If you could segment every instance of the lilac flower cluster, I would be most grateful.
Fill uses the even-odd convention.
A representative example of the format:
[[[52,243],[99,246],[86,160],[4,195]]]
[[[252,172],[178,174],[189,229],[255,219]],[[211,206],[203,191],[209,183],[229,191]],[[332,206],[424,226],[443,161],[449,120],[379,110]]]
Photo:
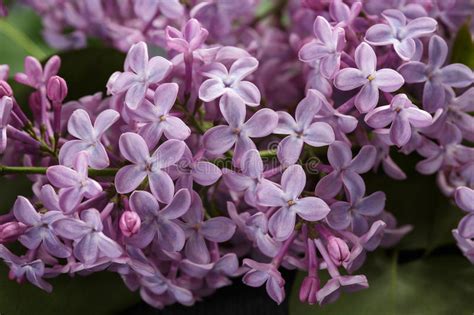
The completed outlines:
[[[450,5],[432,1],[364,1],[279,1],[265,13],[255,13],[259,1],[187,1],[185,5],[176,0],[146,1],[26,1],[44,17],[46,39],[56,47],[81,47],[91,33],[128,52],[123,69],[112,74],[106,86],[109,95],[97,94],[66,102],[67,84],[58,74],[61,58],[51,57],[44,66],[32,57],[25,58],[25,72],[14,75],[15,80],[34,89],[27,104],[19,104],[7,82],[8,66],[0,66],[0,175],[30,174],[34,196],[28,199],[19,195],[10,213],[0,216],[0,256],[10,268],[10,278],[21,282],[25,280],[49,292],[53,287],[45,280],[63,274],[86,274],[106,270],[118,273],[131,291],[139,291],[144,301],[158,308],[177,302],[189,306],[241,275],[244,283],[255,288],[265,284],[269,296],[279,304],[285,297],[281,268],[303,270],[306,274],[299,293],[300,301],[320,305],[335,301],[343,293],[368,288],[368,279],[356,271],[363,265],[367,252],[397,243],[412,227],[397,227],[395,217],[385,210],[386,195],[381,191],[368,192],[362,175],[381,166],[384,173],[397,180],[406,179],[405,173],[390,157],[392,146],[407,155],[416,152],[425,158],[416,165],[420,174],[436,174],[442,191],[468,213],[453,233],[465,255],[474,262],[474,149],[465,143],[474,139],[473,71],[462,64],[447,64],[449,30],[455,30],[468,2],[448,1]],[[4,245],[17,241],[25,249],[18,257]],[[150,56],[149,45],[165,49],[168,57]],[[323,284],[320,273],[327,273],[330,279]],[[33,116],[25,115],[24,107],[28,106]]]

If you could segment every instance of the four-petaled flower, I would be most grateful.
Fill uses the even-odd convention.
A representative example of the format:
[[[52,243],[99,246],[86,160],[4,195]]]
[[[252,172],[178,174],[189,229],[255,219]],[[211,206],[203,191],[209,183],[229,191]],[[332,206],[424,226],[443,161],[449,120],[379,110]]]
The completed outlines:
[[[317,184],[315,190],[315,194],[323,198],[331,198],[337,195],[341,189],[343,185],[347,188],[349,181],[352,183],[358,183],[363,182],[359,175],[368,171],[374,166],[376,155],[376,150],[374,146],[370,145],[363,146],[357,156],[352,160],[352,153],[349,145],[341,141],[336,141],[328,147],[328,158],[329,162],[333,168],[333,171],[321,179]],[[358,179],[354,179],[354,177],[358,177]]]
[[[130,202],[131,209],[139,215],[141,220],[141,226],[139,231],[129,239],[129,243],[140,248],[144,248],[155,240],[155,245],[164,250],[169,251],[180,251],[183,247],[185,243],[185,235],[182,229],[174,220],[184,215],[189,209],[191,202],[190,192],[186,189],[180,189],[167,206],[161,210],[158,202],[153,195],[145,191],[136,191],[131,195]]]
[[[111,259],[119,258],[123,252],[122,247],[112,239],[107,236],[103,233],[103,226],[99,211],[95,209],[88,209],[80,212],[80,219],[72,218],[65,218],[58,220],[53,223],[53,231],[63,238],[74,241],[74,247],[73,252],[75,257],[85,264],[93,264],[100,258],[105,257]]]
[[[52,292],[52,286],[41,278],[45,275],[45,266],[42,260],[38,259],[31,261],[24,257],[20,257],[16,256],[7,249],[4,245],[0,244],[0,256],[10,268],[10,278],[20,281],[25,278],[34,285],[48,292]]]
[[[258,151],[254,149],[251,149],[244,153],[240,161],[240,166],[241,174],[233,170],[225,168],[222,170],[223,174],[223,179],[225,183],[231,190],[239,192],[244,192],[244,200],[250,205],[256,205],[256,191],[259,184],[263,178],[263,162]]]
[[[313,222],[324,219],[330,210],[327,204],[322,200],[316,197],[309,197],[299,198],[306,184],[306,175],[303,169],[300,165],[292,165],[285,170],[281,179],[281,188],[271,181],[265,180],[260,183],[257,193],[257,201],[260,205],[279,208],[271,217],[269,221],[269,229],[276,240],[281,241],[286,240],[294,230],[297,213],[302,219]]]
[[[238,163],[243,153],[251,149],[255,149],[256,147],[251,138],[258,138],[270,135],[277,125],[278,121],[278,116],[273,110],[265,108],[258,111],[245,122],[246,111],[245,106],[240,99],[233,96],[226,95],[221,98],[229,100],[225,106],[221,106],[221,112],[228,124],[216,126],[208,130],[205,134],[203,140],[204,147],[209,153],[217,155],[225,152],[232,148],[235,143],[234,156],[234,162]]]
[[[206,240],[213,242],[224,242],[229,240],[235,232],[236,227],[233,221],[229,218],[220,216],[211,218],[204,221],[204,211],[201,199],[197,193],[193,191],[191,206],[187,212],[181,217],[185,224],[182,224],[187,240],[185,248],[185,254],[188,259],[194,262],[202,264],[206,264],[210,262],[210,255],[206,244]]]
[[[397,90],[404,84],[404,80],[402,76],[394,70],[387,68],[376,70],[377,58],[373,49],[366,43],[362,43],[355,49],[355,62],[358,68],[345,68],[337,72],[334,78],[334,85],[339,89],[345,91],[352,90],[362,86],[361,90],[357,94],[354,102],[356,107],[361,113],[365,113],[371,110],[377,105],[379,98],[379,90],[386,92],[393,92]]]
[[[110,163],[108,155],[104,146],[101,142],[101,138],[105,133],[120,117],[119,113],[114,110],[110,109],[105,110],[98,115],[93,125],[87,112],[82,109],[77,109],[72,114],[68,122],[68,133],[80,140],[68,140],[61,148],[59,154],[59,160],[62,165],[71,166],[79,153],[84,150],[88,155],[88,164],[95,169],[102,169],[108,167]]]
[[[313,90],[309,90],[307,95],[298,105],[295,112],[295,119],[288,112],[278,111],[278,124],[273,132],[277,134],[289,134],[279,144],[277,150],[278,157],[281,163],[285,165],[290,165],[296,163],[302,151],[304,143],[314,147],[319,147],[328,145],[334,142],[335,138],[334,132],[331,126],[325,122],[313,122],[316,114],[322,108],[317,94]]]
[[[345,33],[343,28],[337,27],[332,27],[324,17],[318,16],[314,22],[313,31],[316,36],[317,40],[309,42],[302,47],[299,52],[299,59],[304,62],[308,62],[312,63],[319,59],[320,62],[320,70],[323,76],[327,78],[332,78],[335,72],[339,70],[341,54],[345,45]]]
[[[407,23],[407,18],[401,11],[394,9],[390,9],[383,11],[382,15],[389,24],[377,24],[370,27],[367,31],[365,36],[365,40],[372,45],[377,46],[393,45],[395,51],[402,60],[409,60],[415,55],[417,47],[416,38],[428,35],[436,31],[437,24],[436,20],[430,17],[421,17],[414,19]]]
[[[285,293],[284,286],[285,282],[280,273],[277,269],[273,264],[269,264],[259,263],[251,259],[244,259],[243,265],[251,268],[243,277],[242,281],[247,285],[254,287],[259,287],[266,283],[266,290],[269,295],[273,300],[279,304],[283,301],[285,297]]]
[[[147,101],[144,101],[137,110],[132,113],[132,117],[139,123],[140,128],[139,133],[145,140],[150,148],[154,148],[160,140],[163,133],[169,139],[185,140],[191,133],[190,129],[181,119],[170,114],[171,109],[175,103],[177,97],[179,86],[175,83],[164,83],[157,88],[154,95],[154,105]]]
[[[383,128],[390,124],[390,140],[395,144],[400,147],[406,144],[410,139],[412,132],[411,127],[420,128],[426,127],[432,124],[432,118],[430,114],[420,109],[411,102],[405,94],[397,94],[392,100],[390,105],[381,106],[374,109],[365,116],[365,120],[368,125],[374,128]]]
[[[171,165],[167,170],[170,175],[176,182],[175,189],[186,188],[192,191],[193,184],[194,182],[203,186],[209,186],[213,184],[221,177],[222,173],[221,169],[214,164],[210,162],[202,160],[202,151],[193,156],[188,146],[186,146],[182,157],[175,165]]]
[[[90,198],[94,197],[103,191],[101,185],[95,180],[88,178],[87,154],[84,152],[80,152],[74,164],[74,169],[61,165],[55,165],[48,168],[46,173],[49,181],[56,187],[60,188],[59,199],[59,206],[67,213],[73,211],[78,204],[82,201],[83,197]]]
[[[20,195],[14,204],[13,211],[16,219],[28,227],[22,235],[18,239],[24,246],[31,250],[34,250],[41,246],[44,250],[55,257],[66,258],[70,256],[71,252],[70,248],[63,244],[55,234],[52,229],[52,223],[62,218],[63,214],[58,211],[49,211],[43,214],[38,213],[30,202],[30,201]]]
[[[125,158],[134,164],[123,166],[118,172],[115,178],[115,184],[117,191],[122,194],[128,193],[134,190],[148,177],[150,187],[151,191],[160,202],[169,203],[173,197],[174,191],[174,186],[172,178],[163,170],[176,163],[183,155],[186,146],[184,142],[179,140],[167,140],[156,149],[152,156],[150,156],[148,147],[145,141],[142,137],[134,133],[128,132],[121,135],[119,142],[120,152]]]
[[[465,65],[457,63],[450,64],[444,67],[442,67],[446,60],[448,52],[448,47],[446,43],[440,36],[435,35],[430,38],[428,53],[428,60],[427,64],[416,61],[412,61],[402,65],[398,70],[403,76],[407,83],[420,83],[425,82],[423,92],[423,108],[429,112],[435,112],[437,109],[442,108],[446,105],[447,98],[446,93],[453,88],[461,88],[469,86],[473,82],[474,76],[472,70]]]
[[[348,198],[349,202],[341,201],[337,201],[331,205],[331,212],[328,214],[327,219],[328,224],[333,228],[337,230],[343,230],[350,227],[353,232],[358,235],[361,235],[367,231],[369,227],[366,217],[374,217],[379,215],[384,209],[386,196],[383,192],[378,191],[368,196],[364,197],[365,191],[365,185],[360,177],[348,177],[345,181]]]
[[[458,226],[459,235],[465,238],[469,239],[474,238],[474,190],[467,187],[459,187],[455,193],[455,200],[458,206],[469,214],[463,218],[460,222]]]
[[[147,45],[143,42],[139,42],[131,47],[127,55],[125,62],[125,72],[120,73],[118,76],[113,76],[112,89],[112,93],[115,94],[126,92],[125,101],[126,105],[132,109],[136,109],[144,99],[149,86],[160,82],[171,72],[172,66],[171,62],[160,56],[156,56],[150,59],[148,56]]]
[[[226,94],[239,98],[246,104],[250,106],[257,106],[260,104],[261,96],[259,89],[252,83],[248,81],[243,81],[244,78],[256,70],[258,66],[258,60],[252,57],[243,57],[236,60],[232,65],[229,70],[221,63],[215,62],[206,66],[203,70],[203,75],[210,78],[202,83],[199,89],[199,98],[205,102],[210,102]],[[224,106],[230,106],[225,101],[229,99],[221,99],[220,103]]]

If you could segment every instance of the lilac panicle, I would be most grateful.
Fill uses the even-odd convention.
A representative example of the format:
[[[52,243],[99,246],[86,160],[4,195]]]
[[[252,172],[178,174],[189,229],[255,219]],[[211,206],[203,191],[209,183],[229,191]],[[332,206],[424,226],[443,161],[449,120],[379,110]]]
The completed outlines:
[[[441,191],[467,213],[452,233],[465,257],[474,263],[473,202],[474,175],[473,122],[473,72],[467,66],[445,62],[453,52],[447,44],[474,8],[468,1],[322,1],[310,0],[273,3],[267,14],[258,13],[260,1],[187,1],[186,5],[177,0],[109,2],[104,0],[76,2],[57,0],[22,0],[42,16],[46,41],[58,49],[75,49],[86,46],[90,35],[127,54],[123,68],[113,71],[106,85],[107,95],[100,92],[64,102],[73,84],[59,77],[61,58],[55,55],[43,64],[32,56],[25,59],[24,72],[10,75],[19,83],[30,87],[26,102],[6,81],[10,76],[8,65],[0,65],[0,175],[26,174],[31,183],[32,197],[18,197],[10,212],[0,217],[0,257],[10,268],[10,278],[20,282],[27,281],[49,292],[53,288],[42,278],[109,271],[117,273],[131,291],[137,291],[145,302],[159,309],[176,302],[189,306],[239,278],[251,287],[265,286],[270,297],[279,304],[286,297],[281,269],[297,269],[306,274],[299,291],[300,300],[310,304],[331,304],[343,293],[368,288],[367,276],[355,273],[378,247],[393,246],[415,227],[408,225],[398,226],[395,216],[384,209],[386,199],[395,198],[380,191],[368,192],[362,175],[370,171],[400,180],[413,180],[407,171],[395,163],[397,154],[419,154],[424,158],[415,165],[419,174],[434,174]],[[11,253],[6,246],[18,247],[19,257]]]

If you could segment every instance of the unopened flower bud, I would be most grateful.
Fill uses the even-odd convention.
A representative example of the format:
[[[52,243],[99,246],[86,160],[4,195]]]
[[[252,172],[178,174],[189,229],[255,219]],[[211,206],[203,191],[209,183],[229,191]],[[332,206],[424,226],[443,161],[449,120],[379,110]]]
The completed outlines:
[[[310,276],[306,276],[308,277],[305,277],[301,285],[299,293],[299,298],[302,303],[307,303],[311,305],[315,304],[317,303],[316,294],[320,287],[320,283],[319,278],[314,277]]]
[[[349,259],[350,255],[350,251],[348,246],[346,242],[338,237],[333,237],[333,236],[329,238],[327,246],[328,252],[330,256],[334,263],[338,266],[342,264],[343,262],[347,262]]]
[[[52,76],[49,80],[47,86],[47,95],[50,100],[54,102],[62,102],[65,98],[68,92],[68,90],[67,85],[64,79],[58,76]]]
[[[122,233],[124,236],[129,237],[135,234],[139,231],[141,224],[141,220],[137,213],[135,212],[129,211],[125,211],[122,215],[119,222],[119,226]]]
[[[27,227],[26,225],[20,222],[10,222],[0,225],[0,243],[10,242],[14,241],[21,235],[22,235]]]
[[[4,80],[0,80],[0,98],[4,96],[12,97],[13,93],[11,86],[5,81]]]

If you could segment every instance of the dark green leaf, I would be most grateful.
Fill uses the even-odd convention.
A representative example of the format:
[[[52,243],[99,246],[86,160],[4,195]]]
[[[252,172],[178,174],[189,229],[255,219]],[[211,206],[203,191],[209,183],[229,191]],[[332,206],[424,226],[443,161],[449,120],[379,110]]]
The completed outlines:
[[[471,314],[474,310],[474,285],[474,269],[466,259],[459,255],[448,255],[446,256],[432,257],[405,264],[398,265],[395,259],[389,259],[381,257],[368,257],[369,264],[361,272],[367,274],[370,286],[367,290],[349,294],[343,294],[336,303],[321,307],[302,304],[298,299],[298,291],[303,275],[300,274],[295,284],[290,303],[290,315],[339,315],[343,314],[358,315],[378,314],[385,315],[430,315]]]
[[[127,289],[118,275],[106,272],[101,272],[85,277],[77,276],[73,278],[64,276],[49,281],[54,285],[54,292],[49,294],[27,283],[21,285],[8,279],[7,275],[9,271],[3,265],[0,269],[0,312],[5,315],[9,314],[14,315],[49,315],[56,314],[79,315],[102,315],[115,314],[139,301],[138,296]]]
[[[380,190],[385,192],[387,196],[386,209],[394,214],[400,224],[410,224],[414,226],[414,230],[407,235],[401,242],[398,247],[402,249],[424,249],[431,250],[439,246],[453,243],[454,242],[451,232],[457,225],[463,214],[447,197],[442,194],[436,183],[435,176],[427,176],[419,174],[415,170],[415,164],[417,159],[412,156],[407,157],[399,154],[394,156],[397,160],[397,162],[407,174],[408,178],[403,181],[397,181],[390,178],[381,172],[374,174],[370,174],[365,177],[367,183],[368,191],[373,191]]]
[[[65,79],[68,85],[68,100],[72,100],[101,91],[105,91],[106,83],[113,72],[118,71],[123,71],[123,65],[126,55],[114,49],[99,46],[61,53],[60,55],[62,62],[59,74]]]
[[[472,69],[474,66],[474,44],[470,30],[469,25],[471,23],[465,23],[460,29],[457,34],[454,42],[453,51],[452,55],[451,62],[456,63],[461,63],[466,65]]]
[[[41,38],[41,22],[39,17],[31,9],[18,5],[14,5],[11,9],[7,18],[0,19],[0,64],[10,64],[11,74],[24,70],[23,69],[24,58],[29,55],[33,56],[41,60],[47,56],[52,54],[54,50],[47,46]]]

